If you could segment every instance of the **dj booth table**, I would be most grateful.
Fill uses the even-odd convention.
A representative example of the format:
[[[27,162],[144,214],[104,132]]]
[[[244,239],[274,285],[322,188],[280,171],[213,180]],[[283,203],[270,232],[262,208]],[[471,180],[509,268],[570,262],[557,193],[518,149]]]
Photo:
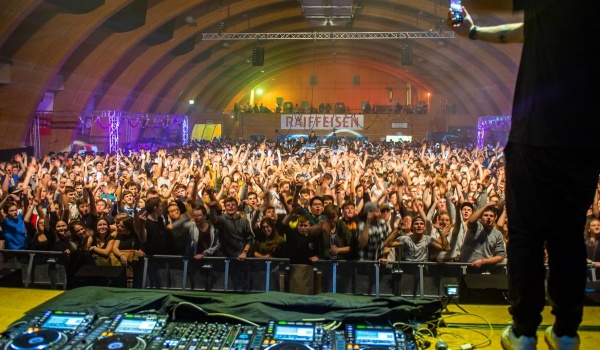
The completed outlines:
[[[442,304],[439,300],[408,299],[400,297],[379,297],[327,294],[309,296],[276,292],[248,294],[193,292],[182,292],[101,287],[84,287],[68,291],[28,311],[24,317],[6,332],[10,337],[0,340],[0,349],[114,349],[118,348],[147,349],[252,350],[314,349],[323,350],[345,350],[351,343],[362,348],[399,350],[414,348],[407,339],[410,335],[399,328],[392,327],[392,323],[413,321],[424,322],[436,320],[441,316]],[[344,330],[335,330],[327,326],[331,321],[344,326]],[[378,341],[389,342],[388,346],[375,346]],[[372,336],[374,343],[369,343]]]

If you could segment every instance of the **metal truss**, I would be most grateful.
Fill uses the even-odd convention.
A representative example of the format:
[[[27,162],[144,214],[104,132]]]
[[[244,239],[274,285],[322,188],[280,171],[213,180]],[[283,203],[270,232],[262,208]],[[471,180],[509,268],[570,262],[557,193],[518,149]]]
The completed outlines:
[[[102,111],[102,117],[108,117],[109,121],[109,153],[116,153],[118,158],[119,154],[118,152],[119,146],[119,131],[121,115],[121,111]]]
[[[379,39],[451,39],[456,37],[454,31],[427,31],[425,32],[308,32],[286,33],[202,33],[203,40],[295,40],[356,40]]]

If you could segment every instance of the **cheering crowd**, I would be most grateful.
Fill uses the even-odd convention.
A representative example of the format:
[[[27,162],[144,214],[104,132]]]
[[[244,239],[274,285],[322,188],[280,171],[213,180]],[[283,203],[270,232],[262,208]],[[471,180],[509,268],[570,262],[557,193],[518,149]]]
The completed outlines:
[[[507,262],[505,246],[509,236],[504,199],[504,163],[502,147],[489,145],[482,149],[460,144],[439,144],[427,141],[408,143],[349,141],[334,149],[302,142],[282,145],[269,142],[216,140],[193,142],[185,146],[167,149],[120,151],[116,154],[52,152],[40,160],[24,153],[0,164],[2,190],[0,247],[15,250],[31,249],[64,252],[68,274],[73,274],[84,264],[130,266],[145,255],[180,255],[198,259],[208,256],[230,257],[242,262],[247,258],[288,258],[292,264],[312,264],[320,260],[367,260],[386,264],[390,261],[427,261],[468,263],[471,273],[493,272],[496,264]],[[589,211],[589,220],[585,230],[589,262],[600,265],[600,253],[597,242],[600,232],[598,196]],[[19,259],[18,255],[4,254],[4,260]]]

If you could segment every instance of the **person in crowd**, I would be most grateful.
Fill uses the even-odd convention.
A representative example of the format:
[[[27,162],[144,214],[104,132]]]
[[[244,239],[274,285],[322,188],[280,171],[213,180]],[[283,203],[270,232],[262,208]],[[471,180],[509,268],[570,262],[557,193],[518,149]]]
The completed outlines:
[[[409,234],[402,235],[401,230],[397,229],[392,232],[385,240],[385,246],[389,249],[396,246],[402,246],[402,261],[419,262],[423,262],[428,261],[432,250],[443,251],[447,251],[451,249],[447,238],[450,232],[449,227],[442,231],[439,239],[433,237],[425,234],[427,223],[423,217],[417,216],[412,219],[412,226]],[[403,272],[413,275],[413,295],[417,295],[417,291],[419,280],[419,273],[417,265],[406,265]]]
[[[147,218],[144,225],[144,239],[142,239],[143,245],[142,249],[146,255],[174,255],[176,252],[176,246],[173,234],[166,227],[163,216],[164,209],[164,205],[161,199],[157,198],[152,198],[146,201],[145,207]]]
[[[28,234],[26,230],[24,214],[19,213],[17,205],[13,200],[5,202],[2,208],[3,213],[0,216],[0,227],[1,229],[0,244],[4,249],[23,250],[28,249]],[[32,215],[31,214],[28,210],[28,215]]]
[[[285,257],[285,239],[278,233],[276,221],[266,216],[260,223],[260,228],[262,231],[262,236],[266,238],[261,241],[255,240],[253,249],[254,257],[263,258],[280,258]]]
[[[121,265],[126,266],[130,255],[137,251],[138,253],[143,254],[141,249],[142,247],[142,243],[138,234],[138,231],[135,227],[134,219],[125,213],[120,213],[115,217],[116,227],[117,227],[116,236],[114,240],[112,252]]]
[[[91,245],[89,249],[89,252],[96,266],[111,266],[110,255],[113,250],[114,240],[116,236],[116,232],[111,232],[109,224],[107,220],[101,218],[96,221],[92,237]]]
[[[245,218],[241,217],[237,209],[238,205],[237,199],[230,197],[225,198],[224,203],[224,211],[221,215],[217,215],[217,211],[221,211],[221,207],[218,201],[214,199],[214,195],[211,191],[210,214],[210,221],[219,231],[222,255],[226,257],[235,258],[230,270],[234,289],[248,290],[249,285],[247,265],[238,263],[245,261],[251,248],[254,244],[254,235],[250,227],[249,221]]]
[[[343,202],[341,209],[341,219],[348,228],[351,234],[350,244],[350,251],[346,255],[346,259],[351,260],[357,260],[359,248],[358,247],[358,238],[359,234],[358,227],[358,219],[356,214],[356,210],[355,205],[350,200]]]
[[[325,208],[323,213],[326,219],[321,221],[316,225],[311,228],[311,233],[319,237],[319,258],[325,260],[346,260],[351,254],[351,248],[352,234],[344,222],[339,217],[339,208],[330,202]]]
[[[503,262],[505,255],[504,239],[500,231],[495,228],[497,213],[494,202],[489,202],[471,215],[468,220],[465,236],[460,252],[460,262],[472,264],[469,273],[480,273],[490,271],[489,267]]]
[[[584,236],[586,248],[587,263],[594,266],[596,269],[596,280],[600,280],[600,219],[596,218],[587,221],[585,227],[584,232]]]
[[[192,256],[192,224],[176,225],[174,224],[180,220],[184,222],[189,222],[190,218],[186,213],[187,211],[186,207],[180,200],[176,200],[167,206],[167,215],[170,223],[165,226],[169,231],[173,239],[174,248],[173,255]]]
[[[326,219],[325,215],[323,215],[324,206],[323,203],[323,199],[319,196],[313,196],[309,201],[309,209],[307,210],[303,208],[302,210],[302,214],[308,216],[312,226]]]
[[[319,240],[316,235],[309,235],[310,227],[310,218],[302,213],[302,209],[299,207],[295,207],[283,220],[285,230],[284,234],[286,239],[286,256],[290,259],[290,263],[295,264],[301,264],[305,265],[315,263],[318,259],[318,252]]]
[[[192,248],[194,252],[194,259],[199,260],[206,256],[217,256],[220,252],[220,244],[218,232],[208,219],[208,212],[204,206],[193,207],[193,219],[196,230],[192,230]]]

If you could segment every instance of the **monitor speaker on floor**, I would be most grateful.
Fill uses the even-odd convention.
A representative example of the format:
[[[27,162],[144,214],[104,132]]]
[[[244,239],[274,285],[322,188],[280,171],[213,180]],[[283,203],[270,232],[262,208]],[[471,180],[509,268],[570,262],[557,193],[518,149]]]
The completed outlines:
[[[118,287],[127,287],[127,281],[124,267],[106,266],[84,265],[75,273],[72,280],[72,285],[68,288],[74,288],[86,286],[95,286]]]
[[[23,287],[22,273],[21,269],[5,268],[0,268],[0,287]]]
[[[468,274],[463,276],[460,284],[459,295],[459,302],[462,304],[490,304],[503,305],[508,304],[507,294],[508,290],[508,282],[506,274]]]
[[[588,281],[586,284],[586,289],[584,301],[584,305],[592,306],[596,306],[600,305],[600,281]]]

